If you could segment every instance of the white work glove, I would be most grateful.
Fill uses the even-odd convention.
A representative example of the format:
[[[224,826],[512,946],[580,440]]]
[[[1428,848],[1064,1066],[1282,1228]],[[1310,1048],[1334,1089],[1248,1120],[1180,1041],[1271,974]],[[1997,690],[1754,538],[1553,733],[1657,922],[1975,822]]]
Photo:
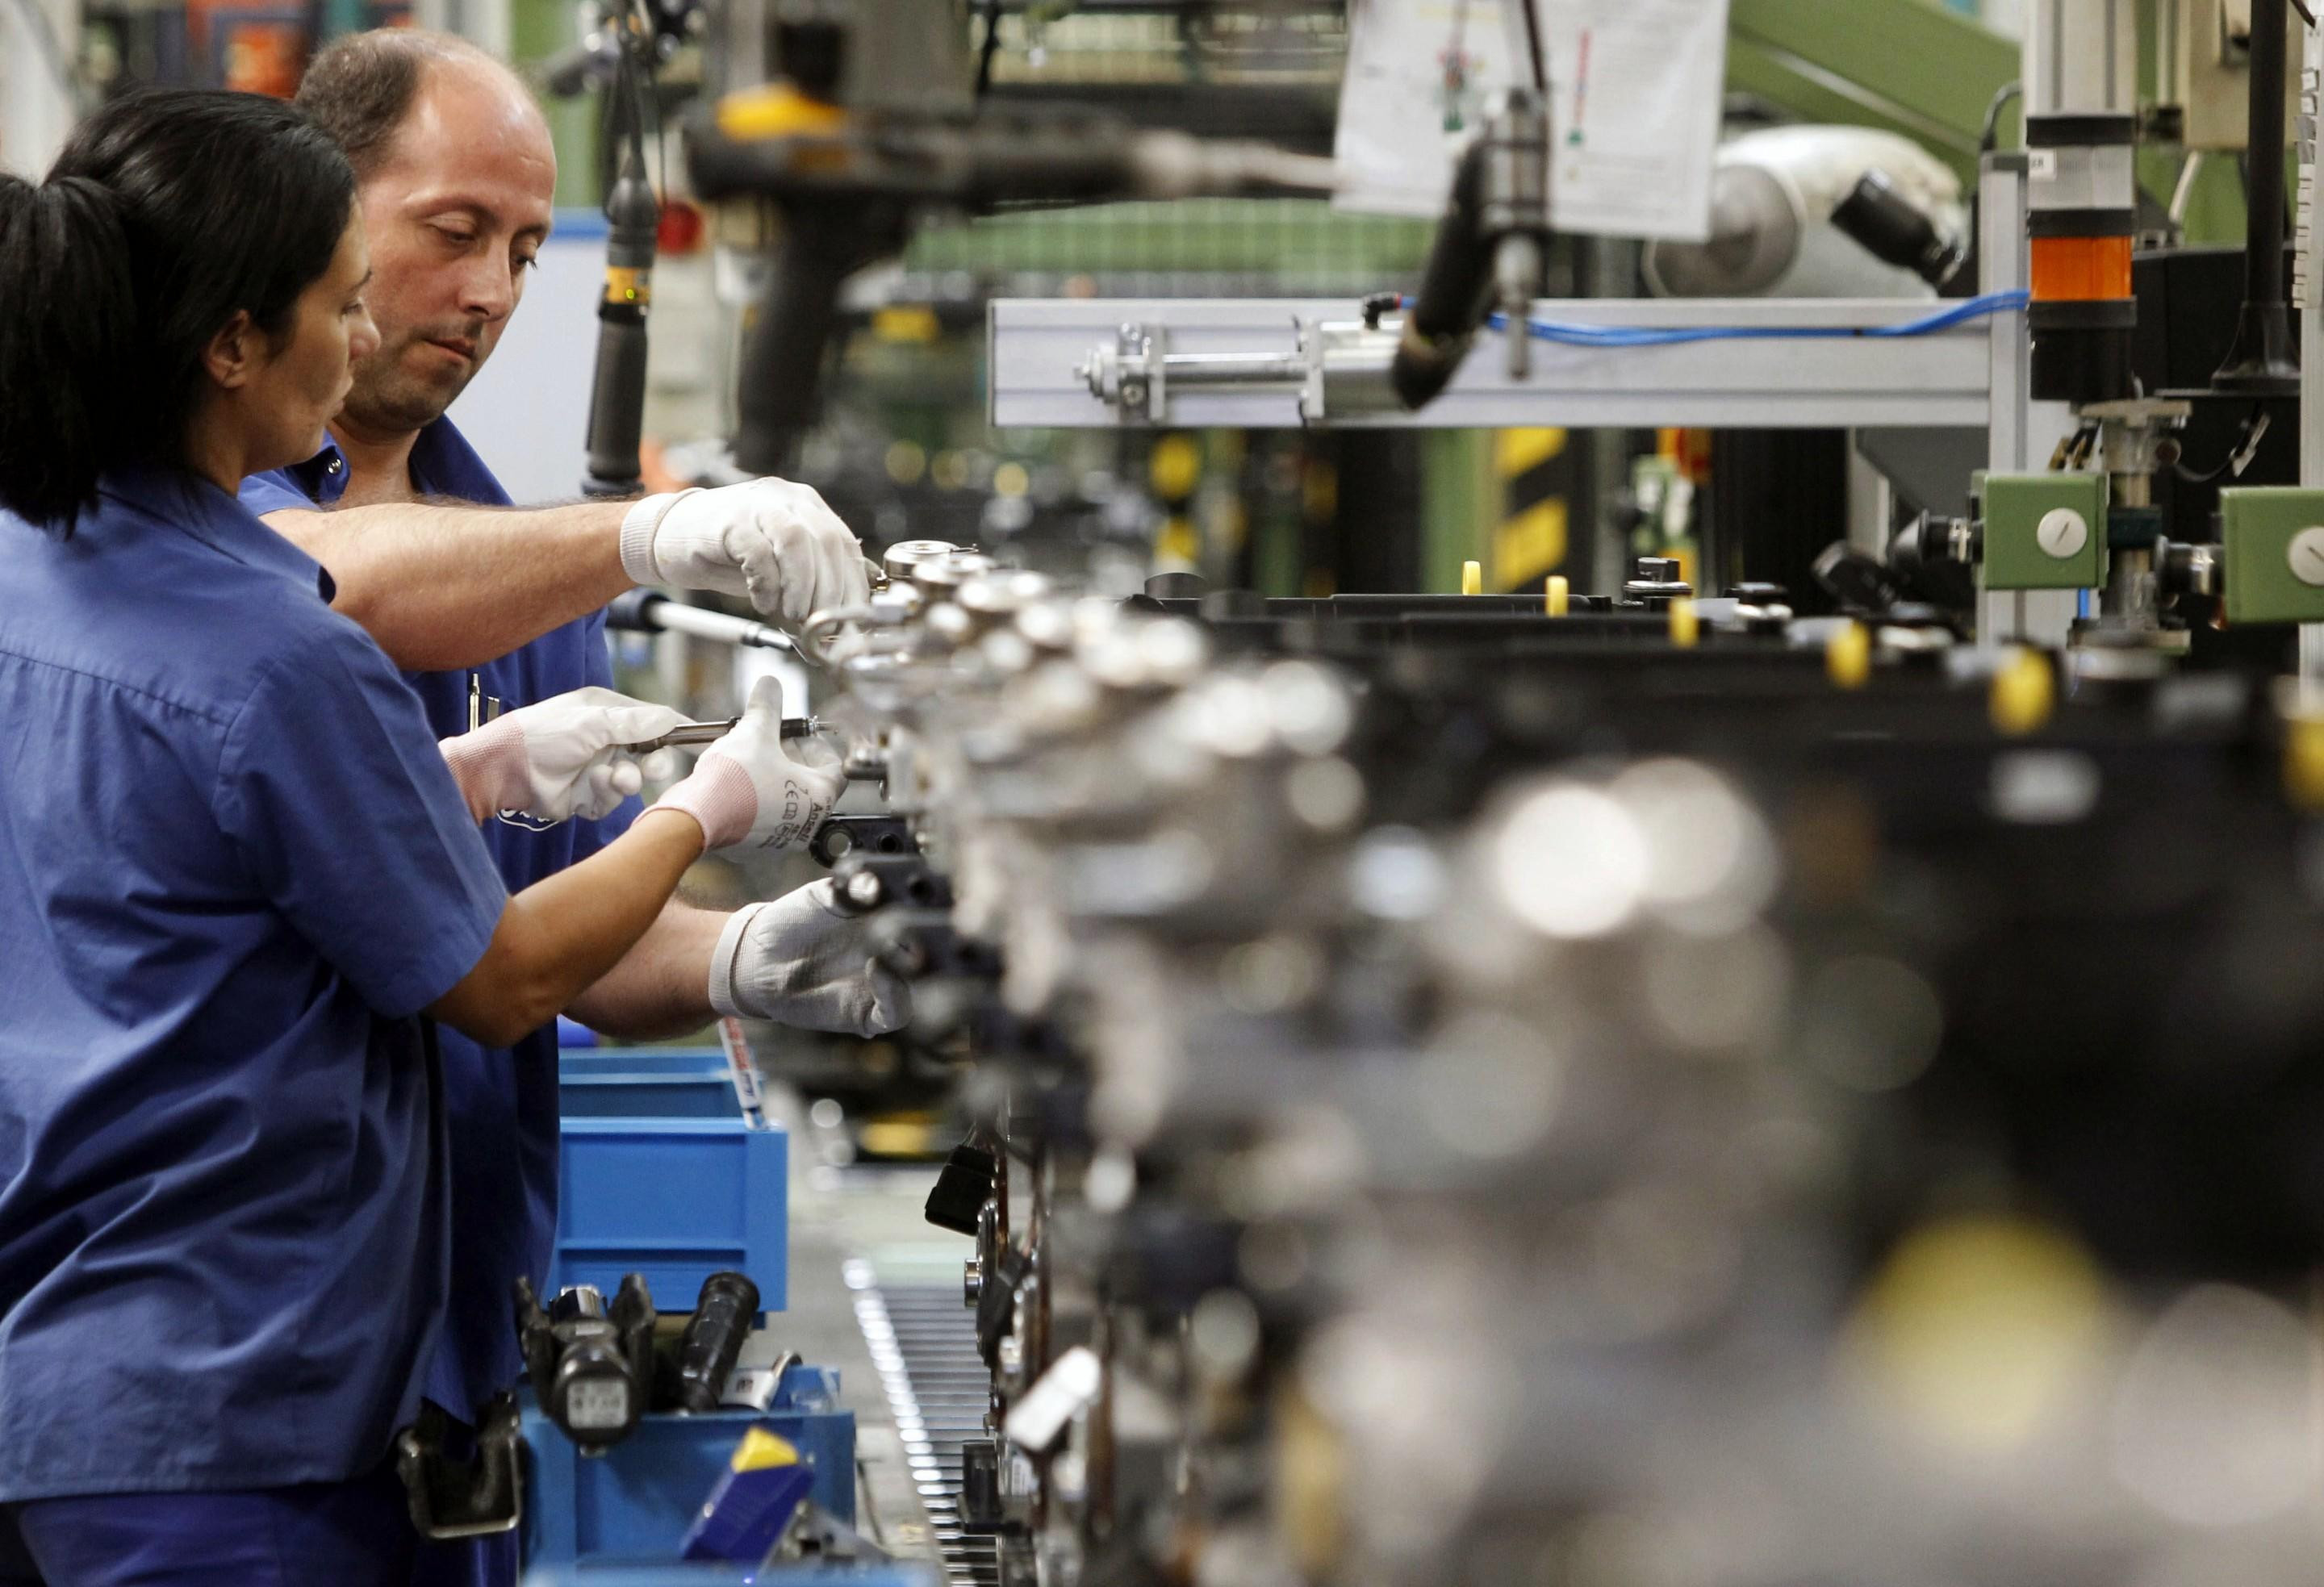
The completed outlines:
[[[708,991],[711,1006],[720,1014],[769,1020],[798,1029],[872,1037],[898,1029],[911,1018],[909,985],[875,959],[868,918],[845,915],[836,907],[836,881],[828,876],[779,899],[746,907],[729,918],[712,958]]]
[[[781,738],[782,697],[779,680],[768,676],[758,680],[739,724],[705,751],[689,776],[663,794],[653,807],[682,809],[702,825],[707,851],[743,846],[765,851],[803,847],[845,788],[838,752],[812,737],[787,742]]]
[[[713,489],[693,489],[646,497],[632,506],[621,527],[620,553],[625,574],[639,585],[665,585],[745,595],[761,616],[798,628],[815,612],[868,600],[869,587],[860,543],[814,488],[771,476]]]
[[[651,741],[686,721],[683,715],[668,707],[635,700],[611,689],[590,686],[509,712],[471,733],[440,741],[439,747],[475,817],[481,821],[499,810],[518,810],[553,823],[576,815],[593,819],[605,816],[642,786],[641,770],[622,746]]]

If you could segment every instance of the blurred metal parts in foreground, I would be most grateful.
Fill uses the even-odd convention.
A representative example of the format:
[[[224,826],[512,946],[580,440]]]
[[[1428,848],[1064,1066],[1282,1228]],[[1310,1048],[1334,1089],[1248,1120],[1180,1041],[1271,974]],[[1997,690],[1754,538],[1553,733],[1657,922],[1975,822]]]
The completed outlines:
[[[1697,602],[1673,567],[1646,568],[1618,596],[1473,597],[1081,599],[1042,577],[920,546],[879,605],[821,641],[846,693],[827,709],[884,762],[897,842],[840,861],[915,988],[916,1041],[961,1055],[968,1139],[930,1204],[946,1228],[974,1230],[961,1320],[990,1371],[989,1439],[969,1445],[947,1535],[996,1538],[1002,1582],[1700,1584],[2306,1582],[2321,1507],[2310,1280],[2324,1232],[2312,1150],[2323,1125],[2324,718],[2236,675],[2063,676],[2048,652],[1968,647],[1934,612],[1898,607],[1875,623],[1794,619],[1777,589]]]

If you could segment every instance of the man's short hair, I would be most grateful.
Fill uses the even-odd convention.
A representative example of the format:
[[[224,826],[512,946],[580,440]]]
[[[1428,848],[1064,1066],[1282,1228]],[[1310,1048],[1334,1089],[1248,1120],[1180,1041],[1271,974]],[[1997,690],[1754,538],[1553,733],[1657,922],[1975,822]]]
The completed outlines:
[[[489,52],[458,35],[414,29],[383,28],[341,37],[326,46],[311,61],[296,93],[295,104],[340,146],[360,179],[367,178],[380,165],[431,66],[463,60],[501,65]]]

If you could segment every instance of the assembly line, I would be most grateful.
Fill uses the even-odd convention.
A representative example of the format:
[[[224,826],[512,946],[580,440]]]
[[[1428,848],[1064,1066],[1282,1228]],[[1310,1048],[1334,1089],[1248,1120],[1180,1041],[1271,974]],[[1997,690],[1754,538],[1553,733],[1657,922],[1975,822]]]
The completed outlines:
[[[1090,0],[1063,8],[883,0],[307,8],[10,0],[0,35],[0,1582],[868,1587],[2264,1587],[2311,1581],[2324,1502],[2324,367],[2315,172],[2324,39],[2301,0]]]

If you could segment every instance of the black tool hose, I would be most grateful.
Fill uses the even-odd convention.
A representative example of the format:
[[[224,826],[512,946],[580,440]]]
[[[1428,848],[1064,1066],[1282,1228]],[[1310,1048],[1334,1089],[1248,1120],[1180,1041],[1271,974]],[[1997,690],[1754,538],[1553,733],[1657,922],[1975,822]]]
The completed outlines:
[[[631,149],[606,207],[609,224],[606,279],[598,310],[599,337],[587,430],[587,471],[582,488],[590,495],[625,495],[638,489],[641,473],[640,451],[646,381],[650,274],[655,257],[659,208],[637,150]]]
[[[844,281],[858,262],[851,223],[818,205],[788,206],[768,282],[742,340],[737,393],[737,429],[733,449],[738,466],[755,474],[782,474],[792,468],[797,446],[819,416],[823,374],[840,326],[839,296]]]
[[[2247,204],[2246,300],[2250,302],[2281,304],[2286,300],[2284,259],[2286,93],[2287,0],[2252,0],[2252,31],[2250,52],[2249,191]]]
[[[2213,387],[2225,391],[2290,392],[2299,373],[2292,346],[2287,302],[2284,251],[2285,203],[2286,57],[2289,26],[2287,0],[2252,0],[2251,20],[2246,292],[2231,351],[2213,378]]]
[[[1460,367],[1475,331],[1487,316],[1494,255],[1481,225],[1481,189],[1488,150],[1481,138],[1466,149],[1456,169],[1449,204],[1437,229],[1418,291],[1405,318],[1402,335],[1389,368],[1392,388],[1406,410],[1419,410],[1441,392]]]

